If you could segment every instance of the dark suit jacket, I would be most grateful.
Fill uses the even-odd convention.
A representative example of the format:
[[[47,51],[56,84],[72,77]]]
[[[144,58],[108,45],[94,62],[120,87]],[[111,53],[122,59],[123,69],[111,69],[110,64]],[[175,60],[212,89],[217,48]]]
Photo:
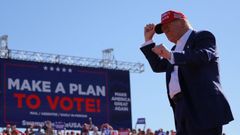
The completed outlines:
[[[184,51],[180,52],[174,52],[175,65],[179,65],[178,73],[180,86],[187,104],[190,113],[189,118],[194,127],[198,129],[205,129],[223,125],[233,120],[233,117],[228,103],[221,91],[222,90],[220,82],[219,70],[218,63],[218,55],[216,49],[216,43],[215,38],[213,34],[207,31],[198,31],[200,32],[193,31],[190,35],[184,48]],[[166,72],[166,84],[168,93],[168,97],[171,105],[174,111],[175,106],[169,96],[169,90],[168,86],[170,79],[171,73],[173,70],[173,66],[168,60],[159,58],[156,54],[150,50],[156,45],[154,43],[141,48],[140,49],[144,54],[150,64],[153,71],[156,72]],[[176,48],[174,46],[172,49]]]

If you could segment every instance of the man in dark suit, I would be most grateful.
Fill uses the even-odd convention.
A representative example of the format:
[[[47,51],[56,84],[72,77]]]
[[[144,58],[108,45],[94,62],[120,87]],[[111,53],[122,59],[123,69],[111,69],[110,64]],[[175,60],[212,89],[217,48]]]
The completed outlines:
[[[144,29],[145,42],[140,49],[145,56],[154,72],[166,72],[166,82],[169,101],[173,109],[177,134],[178,135],[222,135],[222,126],[233,120],[232,112],[228,103],[222,92],[220,81],[218,62],[219,58],[216,48],[216,43],[214,35],[208,31],[194,31],[191,26],[186,17],[183,13],[171,10],[162,14],[160,23],[155,26],[154,24],[147,24]],[[170,42],[175,44],[171,51],[170,51],[161,44],[156,46],[152,39],[155,33],[159,34],[164,33]]]

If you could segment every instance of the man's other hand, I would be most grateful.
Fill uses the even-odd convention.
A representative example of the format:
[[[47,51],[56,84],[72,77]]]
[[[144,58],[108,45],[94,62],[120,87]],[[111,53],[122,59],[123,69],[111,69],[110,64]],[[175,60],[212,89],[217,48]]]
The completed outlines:
[[[170,60],[171,58],[171,52],[169,51],[168,50],[163,44],[159,44],[161,45],[158,45],[153,48],[152,49],[153,52],[158,55],[166,59]]]

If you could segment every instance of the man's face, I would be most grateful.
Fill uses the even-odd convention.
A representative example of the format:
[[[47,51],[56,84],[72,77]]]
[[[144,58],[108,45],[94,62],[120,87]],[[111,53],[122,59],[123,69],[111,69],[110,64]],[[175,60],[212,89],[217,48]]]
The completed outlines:
[[[169,41],[174,42],[172,43],[177,43],[177,40],[182,36],[180,35],[182,28],[182,24],[181,26],[180,20],[176,19],[178,20],[175,20],[173,21],[162,25],[162,30],[165,34]]]

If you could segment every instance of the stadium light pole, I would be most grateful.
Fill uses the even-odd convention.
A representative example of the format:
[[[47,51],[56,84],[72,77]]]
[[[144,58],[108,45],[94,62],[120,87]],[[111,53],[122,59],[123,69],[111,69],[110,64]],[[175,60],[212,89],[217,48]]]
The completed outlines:
[[[0,37],[0,58],[7,58],[8,56],[8,51],[9,53],[8,48],[8,35],[3,35],[1,36]]]

